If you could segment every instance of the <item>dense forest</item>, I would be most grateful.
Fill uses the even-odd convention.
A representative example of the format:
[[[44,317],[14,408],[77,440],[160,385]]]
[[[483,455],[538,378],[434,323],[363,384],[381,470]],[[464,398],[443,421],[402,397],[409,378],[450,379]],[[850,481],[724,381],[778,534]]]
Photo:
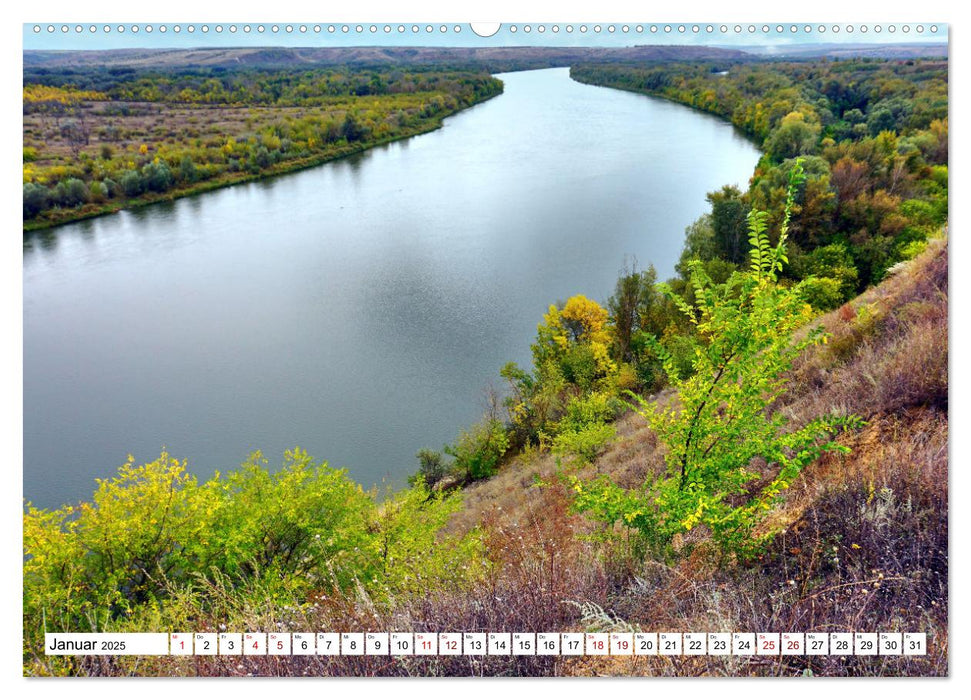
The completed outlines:
[[[484,73],[441,69],[385,69],[355,71],[344,68],[292,71],[189,69],[167,72],[137,71],[131,68],[45,69],[26,70],[24,87],[23,212],[25,231],[109,211],[126,206],[171,198],[227,184],[306,167],[379,144],[437,128],[444,117],[502,92],[502,83]]]
[[[602,303],[580,295],[552,304],[537,326],[530,369],[510,363],[500,371],[508,387],[482,419],[440,450],[422,449],[410,488],[382,499],[296,449],[273,474],[258,453],[238,471],[199,484],[173,456],[137,467],[131,460],[113,480],[102,481],[92,503],[25,512],[24,665],[29,674],[536,675],[939,675],[947,673],[948,616],[947,65],[941,62],[861,60],[781,63],[575,66],[575,79],[666,97],[729,119],[763,146],[764,154],[745,192],[728,186],[708,195],[710,211],[689,227],[676,278],[660,283],[652,267],[622,269],[613,294]],[[233,629],[455,631],[460,630],[927,631],[928,657],[618,658],[489,657],[476,664],[460,659],[308,658],[131,662],[113,659],[46,658],[39,651],[43,630],[214,630]],[[71,91],[140,90],[141,82],[74,84]],[[212,94],[196,79],[158,92]],[[269,82],[261,91],[299,94],[292,85]]]

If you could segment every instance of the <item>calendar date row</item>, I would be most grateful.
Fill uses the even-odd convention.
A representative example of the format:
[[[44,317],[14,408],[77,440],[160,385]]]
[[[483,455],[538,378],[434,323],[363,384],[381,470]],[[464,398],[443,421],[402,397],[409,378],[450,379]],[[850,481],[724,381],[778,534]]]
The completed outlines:
[[[449,655],[582,656],[610,655],[615,656],[802,656],[825,655],[850,656],[914,656],[927,654],[927,633],[901,632],[817,632],[782,633],[710,632],[628,632],[600,633],[566,632],[529,633],[523,632],[261,632],[195,633],[46,633],[45,650],[48,655],[88,655],[333,656],[445,656]]]

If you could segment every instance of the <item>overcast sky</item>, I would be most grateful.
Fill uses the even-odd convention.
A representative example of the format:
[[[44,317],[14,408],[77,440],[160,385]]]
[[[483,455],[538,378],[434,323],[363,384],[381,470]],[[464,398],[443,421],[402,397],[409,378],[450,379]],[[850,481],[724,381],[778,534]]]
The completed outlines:
[[[875,24],[871,23],[817,24],[710,24],[685,23],[661,24],[614,23],[556,24],[504,24],[493,36],[486,38],[476,35],[469,24],[416,24],[240,23],[177,24],[169,23],[54,24],[37,22],[23,24],[23,49],[66,50],[86,49],[231,47],[284,46],[291,47],[387,45],[408,47],[421,46],[628,46],[636,44],[677,44],[725,46],[741,48],[758,45],[770,46],[817,43],[859,44],[914,43],[943,43],[947,41],[948,27],[946,23]]]

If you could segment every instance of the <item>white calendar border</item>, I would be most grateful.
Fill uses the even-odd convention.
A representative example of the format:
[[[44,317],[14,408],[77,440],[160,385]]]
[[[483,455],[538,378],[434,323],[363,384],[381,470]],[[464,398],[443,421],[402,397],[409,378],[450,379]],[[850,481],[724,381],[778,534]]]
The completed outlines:
[[[771,20],[776,21],[860,21],[860,9],[844,0],[818,0],[809,7],[796,3],[769,5],[733,5],[729,13],[723,3],[705,0],[687,5],[644,5],[631,2],[553,3],[546,0],[528,6],[520,1],[497,0],[472,6],[435,0],[423,0],[419,6],[380,0],[364,5],[323,7],[303,1],[284,7],[278,2],[269,11],[257,5],[247,6],[191,3],[184,0],[171,0],[158,7],[106,2],[83,6],[83,16],[78,16],[78,3],[52,0],[41,5],[18,3],[3,27],[9,34],[1,50],[5,52],[5,88],[21,82],[20,23],[31,21],[83,20],[95,12],[99,21],[163,21],[208,20],[256,21],[293,19],[298,21],[320,16],[328,21],[381,21],[400,17],[418,21],[426,19],[455,22],[507,20],[522,21],[603,21],[614,18],[624,21],[644,14],[651,21]],[[58,698],[76,691],[77,686],[29,681],[21,675],[22,640],[10,633],[0,636],[0,658],[4,663],[4,678],[33,699]],[[22,347],[19,242],[10,237],[5,263],[4,327],[19,329],[6,338],[11,347]],[[750,697],[775,696],[783,686],[788,698],[819,698],[819,684],[768,684],[759,679],[732,679],[732,690]],[[13,468],[13,487],[7,489],[7,560],[21,559],[20,515],[23,471]],[[493,686],[469,685],[447,679],[409,679],[408,688],[426,698],[452,696],[457,689],[475,694]],[[225,679],[184,679],[175,686],[164,680],[147,679],[137,690],[150,698],[172,690],[208,693]],[[5,568],[2,589],[7,592],[7,605],[2,606],[0,622],[7,631],[23,627],[17,604],[10,604],[13,596],[19,597],[20,577],[15,566]],[[967,419],[965,398],[971,388],[966,369],[956,362],[949,380],[952,391],[951,417]],[[258,684],[231,683],[234,698],[264,697],[269,693],[294,689],[286,680],[262,679]],[[133,687],[119,679],[85,679],[85,686],[99,698],[129,697]],[[15,418],[23,406],[20,379],[10,367],[4,377],[7,414]],[[963,42],[969,41],[966,24],[958,26],[951,45],[952,73],[966,75]],[[13,462],[22,465],[22,425],[17,419],[4,421],[5,445],[13,445]],[[915,4],[893,0],[882,3],[878,19],[913,18]],[[906,687],[914,694],[927,683],[937,698],[952,695],[956,685],[915,678]],[[966,606],[949,596],[951,631],[968,628]],[[588,697],[591,687],[585,683],[570,684],[554,680],[558,697]],[[951,432],[950,454],[968,454],[968,432],[959,427]],[[961,278],[955,275],[950,308],[964,308],[968,290]],[[644,692],[640,679],[609,679],[610,687],[620,692]],[[952,81],[951,111],[968,115],[967,90],[956,90]],[[967,516],[961,512],[953,513],[949,530],[951,538],[967,536]],[[959,590],[953,581],[968,581],[965,560],[950,560],[951,590]],[[834,679],[821,689],[828,694],[837,688],[859,690],[858,679]],[[13,139],[0,143],[5,163],[17,162],[19,146]],[[966,495],[968,478],[955,469],[948,472],[952,491],[960,483],[964,484],[957,492]],[[952,265],[970,262],[964,244],[951,245]],[[531,680],[513,680],[503,686],[534,694],[538,688]],[[949,646],[951,674],[966,678],[968,665],[960,663]],[[966,203],[955,197],[950,206],[960,222],[967,221]],[[7,105],[4,116],[7,127],[19,120],[19,105]],[[951,150],[966,164],[968,138],[964,136]],[[942,21],[953,21],[957,11],[951,6],[934,9]],[[651,683],[682,683],[691,679],[652,679]],[[11,213],[9,231],[21,224]],[[964,183],[960,167],[951,177]],[[718,680],[694,679],[707,684]],[[5,184],[10,192],[11,176]]]

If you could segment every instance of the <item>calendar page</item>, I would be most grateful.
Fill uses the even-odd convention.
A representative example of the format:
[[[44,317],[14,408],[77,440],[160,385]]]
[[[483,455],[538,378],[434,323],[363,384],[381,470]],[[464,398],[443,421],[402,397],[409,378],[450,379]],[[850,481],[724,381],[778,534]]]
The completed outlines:
[[[104,21],[94,8],[22,24],[23,668],[24,677],[933,677],[949,675],[948,434],[949,24],[918,6],[906,18],[927,21],[752,21],[651,21],[648,5],[600,20],[469,23],[400,8],[380,21],[329,21],[323,5],[302,20],[268,6],[265,22],[207,21]]]

